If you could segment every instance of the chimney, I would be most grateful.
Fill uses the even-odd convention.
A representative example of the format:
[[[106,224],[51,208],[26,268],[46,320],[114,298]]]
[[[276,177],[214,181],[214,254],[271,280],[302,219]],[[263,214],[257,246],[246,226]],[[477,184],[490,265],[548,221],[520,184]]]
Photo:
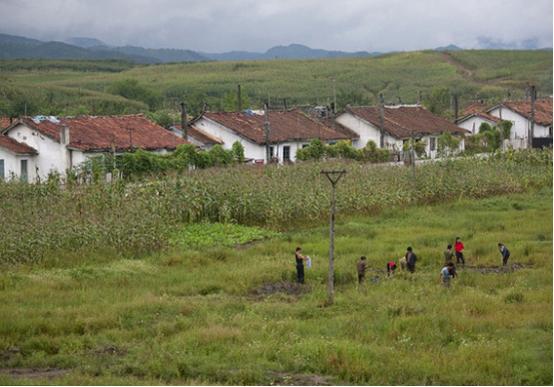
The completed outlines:
[[[65,146],[69,145],[70,139],[70,135],[69,128],[66,124],[62,124],[60,127],[60,144]]]

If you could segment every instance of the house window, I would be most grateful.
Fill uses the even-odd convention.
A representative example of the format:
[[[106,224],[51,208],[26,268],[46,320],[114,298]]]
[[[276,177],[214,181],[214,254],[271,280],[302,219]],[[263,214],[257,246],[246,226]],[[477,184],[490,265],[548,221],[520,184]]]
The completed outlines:
[[[430,151],[435,151],[436,149],[436,138],[434,137],[430,137]]]
[[[309,144],[302,144],[302,149],[305,148],[309,146]]]
[[[283,160],[286,161],[290,161],[290,146],[284,146],[283,149]]]
[[[4,164],[4,160],[2,159],[0,159],[0,179],[4,179],[5,177]]]
[[[273,158],[274,156],[274,147],[271,146],[269,149],[270,153],[270,158]]]
[[[27,160],[21,160],[20,163],[21,170],[20,173],[20,177],[21,181],[28,181],[28,165]]]

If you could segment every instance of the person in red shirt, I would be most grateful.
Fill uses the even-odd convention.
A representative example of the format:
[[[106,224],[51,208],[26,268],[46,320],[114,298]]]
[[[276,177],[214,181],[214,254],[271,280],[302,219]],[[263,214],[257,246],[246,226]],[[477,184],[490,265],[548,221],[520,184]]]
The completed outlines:
[[[395,263],[391,261],[387,263],[387,269],[388,277],[392,276],[391,275],[392,273],[393,275],[397,267]]]
[[[464,245],[463,244],[461,241],[460,237],[457,237],[454,245],[457,264],[462,263],[462,266],[465,266],[465,260],[463,254]]]

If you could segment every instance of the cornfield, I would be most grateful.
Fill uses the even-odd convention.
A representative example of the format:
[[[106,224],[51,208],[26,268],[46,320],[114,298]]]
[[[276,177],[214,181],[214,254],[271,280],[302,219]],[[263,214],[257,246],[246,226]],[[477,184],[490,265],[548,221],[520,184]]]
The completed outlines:
[[[61,253],[85,256],[92,252],[131,256],[169,249],[172,232],[180,225],[205,222],[232,223],[251,226],[259,226],[278,231],[299,223],[310,224],[328,219],[331,199],[331,186],[321,170],[346,170],[346,174],[336,186],[336,208],[338,213],[375,214],[386,209],[402,209],[413,205],[441,203],[461,198],[479,198],[525,191],[552,185],[552,149],[500,153],[486,158],[449,159],[417,166],[415,185],[412,184],[412,169],[401,166],[374,165],[345,160],[298,163],[294,165],[214,168],[186,172],[176,175],[130,183],[119,180],[114,183],[64,187],[51,182],[44,184],[8,183],[0,181],[0,216],[4,226],[0,242],[0,263],[46,262]]]

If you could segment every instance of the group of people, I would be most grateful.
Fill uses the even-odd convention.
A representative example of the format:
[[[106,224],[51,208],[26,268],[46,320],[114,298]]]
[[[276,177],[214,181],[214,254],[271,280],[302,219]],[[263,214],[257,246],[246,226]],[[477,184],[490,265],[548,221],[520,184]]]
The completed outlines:
[[[452,250],[453,246],[449,244],[444,252],[444,266],[441,270],[439,276],[440,284],[445,287],[450,287],[452,278],[460,279],[453,261],[456,256],[456,264],[465,266],[465,260],[463,254],[464,246],[460,237],[457,237],[454,244],[454,253]],[[413,251],[412,247],[408,247],[405,255],[399,261],[402,270],[407,270],[411,273],[414,273],[416,268],[417,256]],[[310,257],[301,254],[301,248],[297,247],[295,256],[297,273],[297,282],[303,284],[304,282],[304,261],[310,262]],[[358,275],[358,283],[360,284],[364,281],[366,272],[368,268],[365,255],[356,263],[356,268]],[[508,258],[510,257],[510,252],[504,244],[498,242],[498,247],[502,257],[502,262],[503,266],[507,265]],[[386,263],[387,276],[391,276],[397,268],[396,262],[390,261]]]

